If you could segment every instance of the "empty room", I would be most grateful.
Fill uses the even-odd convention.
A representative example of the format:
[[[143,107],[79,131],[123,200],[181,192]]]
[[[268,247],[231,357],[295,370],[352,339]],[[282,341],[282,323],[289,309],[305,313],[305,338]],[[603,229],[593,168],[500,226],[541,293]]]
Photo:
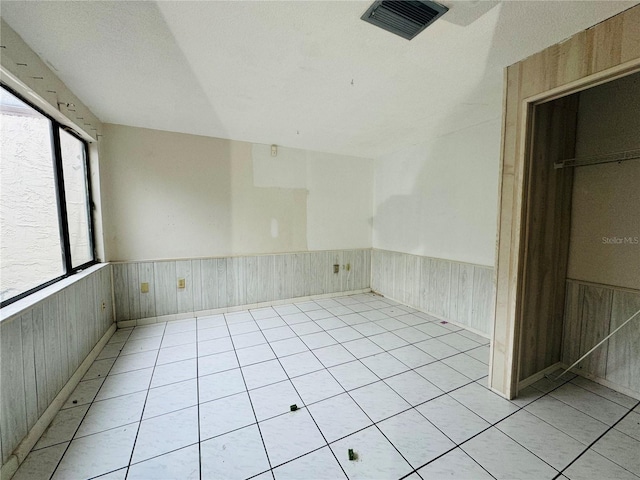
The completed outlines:
[[[640,479],[640,4],[636,1],[386,0],[0,1],[0,426],[1,480],[339,480]]]

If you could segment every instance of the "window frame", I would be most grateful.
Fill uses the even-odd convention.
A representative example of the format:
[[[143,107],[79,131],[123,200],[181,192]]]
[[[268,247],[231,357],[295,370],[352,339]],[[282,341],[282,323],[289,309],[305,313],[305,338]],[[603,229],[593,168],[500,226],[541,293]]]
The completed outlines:
[[[47,281],[17,295],[0,302],[0,308],[7,306],[49,286],[80,272],[93,265],[100,263],[95,250],[94,206],[90,179],[91,173],[88,142],[71,127],[60,122],[29,101],[22,95],[1,81],[0,88],[5,90],[48,119],[51,125],[50,136],[52,151],[52,161],[58,217],[62,262],[65,273],[62,275]],[[60,139],[60,129],[65,131],[81,142],[83,149],[83,159],[85,171],[84,182],[88,223],[88,233],[92,260],[72,268],[70,240],[64,180],[63,162]]]

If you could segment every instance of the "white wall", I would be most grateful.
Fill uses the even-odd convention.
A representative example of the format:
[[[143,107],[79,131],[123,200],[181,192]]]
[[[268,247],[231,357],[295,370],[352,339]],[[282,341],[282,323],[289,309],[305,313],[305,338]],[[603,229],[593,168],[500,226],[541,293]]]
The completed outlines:
[[[388,250],[490,266],[494,266],[501,125],[500,119],[498,115],[493,120],[431,138],[420,145],[378,159],[375,164],[375,181],[373,247]]]
[[[373,161],[364,159],[290,149],[279,147],[278,157],[270,157],[270,146],[207,137],[107,124],[102,142],[102,185],[106,251],[108,260],[135,260],[203,257],[371,247]]]
[[[631,160],[623,162],[580,167],[575,169],[572,202],[572,222],[569,259],[567,276],[573,279],[629,288],[640,289],[640,160]],[[635,74],[580,93],[576,149],[576,156],[589,156],[640,148],[640,74]]]

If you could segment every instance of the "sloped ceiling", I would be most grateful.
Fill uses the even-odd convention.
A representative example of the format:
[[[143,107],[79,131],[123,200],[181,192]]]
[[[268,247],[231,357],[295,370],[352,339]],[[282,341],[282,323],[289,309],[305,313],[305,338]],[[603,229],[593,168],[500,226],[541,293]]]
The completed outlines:
[[[410,42],[359,20],[371,2],[351,1],[130,1],[116,2],[94,1],[19,2],[1,1],[1,16],[51,67],[75,94],[104,122],[226,138],[373,158],[422,141],[429,135],[438,135],[501,116],[503,68],[628,8],[638,2],[596,1],[511,1],[505,2],[443,1],[452,10]]]

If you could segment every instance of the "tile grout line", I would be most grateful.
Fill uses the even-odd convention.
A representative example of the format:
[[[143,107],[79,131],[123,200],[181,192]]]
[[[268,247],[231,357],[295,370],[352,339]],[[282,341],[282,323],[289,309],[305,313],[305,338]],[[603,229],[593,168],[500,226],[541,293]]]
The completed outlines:
[[[553,479],[553,480],[557,479],[581,457],[588,451],[592,449],[599,440],[600,440],[612,430],[623,420],[640,405],[640,400],[635,405],[628,410],[622,417],[615,422],[604,432],[599,436],[592,442],[572,461],[566,466],[562,469],[559,472]],[[606,456],[602,455],[603,457],[627,471],[629,470]],[[597,454],[601,455],[598,451],[592,450]],[[629,473],[635,474],[633,471]]]
[[[341,464],[337,458],[335,454],[329,445],[325,435],[320,428],[317,423],[310,410],[308,409],[307,404],[302,398],[297,388],[291,379],[288,372],[286,370],[282,364],[280,360],[280,357],[278,357],[270,342],[267,342],[273,353],[276,357],[278,363],[284,372],[286,376],[288,381],[291,385],[299,398],[303,401],[306,409],[308,413],[315,425],[317,429],[320,433],[325,443],[326,444],[322,446],[317,449],[310,452],[305,453],[303,456],[325,447],[325,446],[329,448],[329,450],[332,454],[338,463],[338,464],[345,475],[347,479],[349,478]],[[273,472],[273,467],[272,470],[272,474],[275,479],[275,475]],[[285,462],[282,464],[277,466],[285,465],[284,464],[289,462]],[[295,458],[290,460],[291,461],[295,460]],[[285,412],[285,414],[286,414],[291,412]],[[326,368],[325,366],[325,370],[327,370]],[[317,371],[321,371],[323,370],[319,370]],[[265,443],[265,447],[266,449],[266,445]],[[300,352],[303,353],[305,352]],[[343,388],[341,385],[340,386]],[[300,457],[295,457],[298,458]]]
[[[269,467],[268,471],[272,471],[271,459],[270,459],[259,423],[251,397],[248,392],[249,392],[248,386],[241,367],[233,339],[231,333],[229,329],[229,324],[225,314],[223,314],[230,340],[231,341],[238,365],[245,387],[245,391],[249,400],[253,413],[256,422],[255,424],[258,430],[260,436],[267,460]],[[275,480],[275,478],[271,472],[273,480]],[[259,475],[265,472],[258,472]],[[196,320],[196,329],[197,327],[197,318]],[[198,403],[200,400],[198,398]]]
[[[370,383],[350,390],[346,390],[344,387],[327,367],[324,367],[324,370],[328,372],[337,384],[341,386],[344,391],[334,396],[335,397],[336,396],[341,395],[346,393],[349,397],[360,410],[372,423],[372,425],[370,425],[350,434],[343,437],[341,438],[345,438],[353,434],[371,427],[371,426],[375,426],[378,430],[393,447],[411,468],[412,466],[404,456],[397,448],[386,436],[377,425],[377,423],[371,418],[367,412],[362,409],[362,408],[352,396],[350,392],[357,389],[358,388],[362,388],[368,385],[371,385],[378,382],[378,381],[382,381],[386,386],[386,382],[384,382],[382,378],[379,377],[375,372],[371,371],[367,365],[362,362],[361,359],[356,357],[357,362],[358,361],[374,375],[380,380],[378,380]],[[335,453],[328,442],[327,441],[325,436],[321,429],[319,427],[315,419],[308,408],[307,409],[307,410],[312,419],[316,425],[327,445],[335,458],[346,477],[349,478],[341,463],[337,458],[336,454]],[[302,399],[297,390],[297,389],[291,380],[288,376],[288,374],[282,365],[279,359],[280,358],[276,356],[277,359],[283,369],[287,375],[287,377],[295,390],[299,397]],[[410,408],[402,411],[381,420],[379,421],[381,422],[388,419],[393,417],[394,416],[399,415],[413,408],[409,402],[406,403],[410,406]],[[324,366],[322,362],[317,356],[313,350],[309,349],[309,353],[310,351],[318,361]],[[297,338],[303,342],[304,344],[304,341],[296,334]],[[318,403],[322,401],[326,400],[326,398],[319,401],[313,403]],[[400,394],[399,396],[406,402],[406,400]],[[330,443],[335,443],[341,439],[338,439]],[[312,452],[308,452],[305,454],[300,456],[305,456],[305,455],[310,453]],[[291,461],[301,457],[297,457],[289,461]],[[342,342],[338,342],[339,345],[342,345]],[[375,353],[371,356],[376,355]],[[383,352],[385,352],[386,353],[387,352],[383,350]],[[300,352],[303,353],[307,353],[305,352]],[[349,362],[344,362],[347,363],[351,363]],[[362,338],[366,338],[368,337],[364,337]],[[321,371],[323,370],[319,370],[317,371]],[[333,398],[333,397],[329,397],[329,398]],[[320,448],[324,448],[324,445],[323,447]],[[305,345],[306,347],[306,342]],[[275,350],[274,353],[275,355]],[[362,357],[365,358],[367,357]],[[401,372],[404,373],[406,372]],[[306,407],[306,402],[305,405]],[[389,386],[387,385],[390,388]]]
[[[126,480],[128,476],[138,438],[143,421],[144,417],[144,413],[148,399],[150,390],[150,386],[153,379],[153,375],[155,370],[160,353],[160,347],[156,356],[156,358],[151,375],[147,389],[143,406],[138,427],[132,448],[128,464],[126,465],[127,471],[125,476],[125,480]],[[167,327],[165,323],[165,326],[163,330],[162,339],[164,339],[165,333]]]
[[[113,363],[109,368],[106,375],[105,374],[104,380],[96,392],[93,398],[89,404],[89,407],[83,416],[81,421],[80,421],[63,453],[57,463],[49,478],[52,479],[58,469],[69,449],[77,433],[85,419],[95,400],[95,399],[104,385],[108,376],[120,354],[120,350]],[[130,335],[131,331],[127,337],[127,340]]]
[[[431,463],[441,457],[449,453],[457,448],[459,448],[470,458],[491,476],[496,478],[474,458],[471,455],[461,448],[462,445],[492,428],[501,422],[514,415],[524,409],[524,406],[519,406],[514,404],[518,409],[501,419],[493,423],[487,422],[489,425],[467,439],[459,443],[454,440],[450,437],[421,412],[416,407],[427,403],[437,398],[447,395],[452,392],[463,388],[473,383],[477,383],[477,381],[473,381],[456,388],[439,396],[426,401],[413,407],[420,414],[445,436],[454,443],[454,447],[432,459],[428,462],[415,469],[415,474],[420,469]],[[460,405],[468,410],[486,422],[485,419],[466,405],[457,400],[455,397],[450,397]],[[538,398],[529,403],[532,403],[545,396],[552,391],[568,382],[568,380],[562,384],[559,385],[549,392],[544,393]],[[526,448],[518,442],[514,440],[519,445]]]
[[[195,335],[196,339],[195,343],[196,351],[196,357],[195,361],[196,367],[196,391],[197,413],[198,435],[198,478],[202,480],[202,458],[201,435],[201,427],[200,404],[200,386],[199,377],[198,344],[198,327],[197,318],[194,319],[195,327]]]

